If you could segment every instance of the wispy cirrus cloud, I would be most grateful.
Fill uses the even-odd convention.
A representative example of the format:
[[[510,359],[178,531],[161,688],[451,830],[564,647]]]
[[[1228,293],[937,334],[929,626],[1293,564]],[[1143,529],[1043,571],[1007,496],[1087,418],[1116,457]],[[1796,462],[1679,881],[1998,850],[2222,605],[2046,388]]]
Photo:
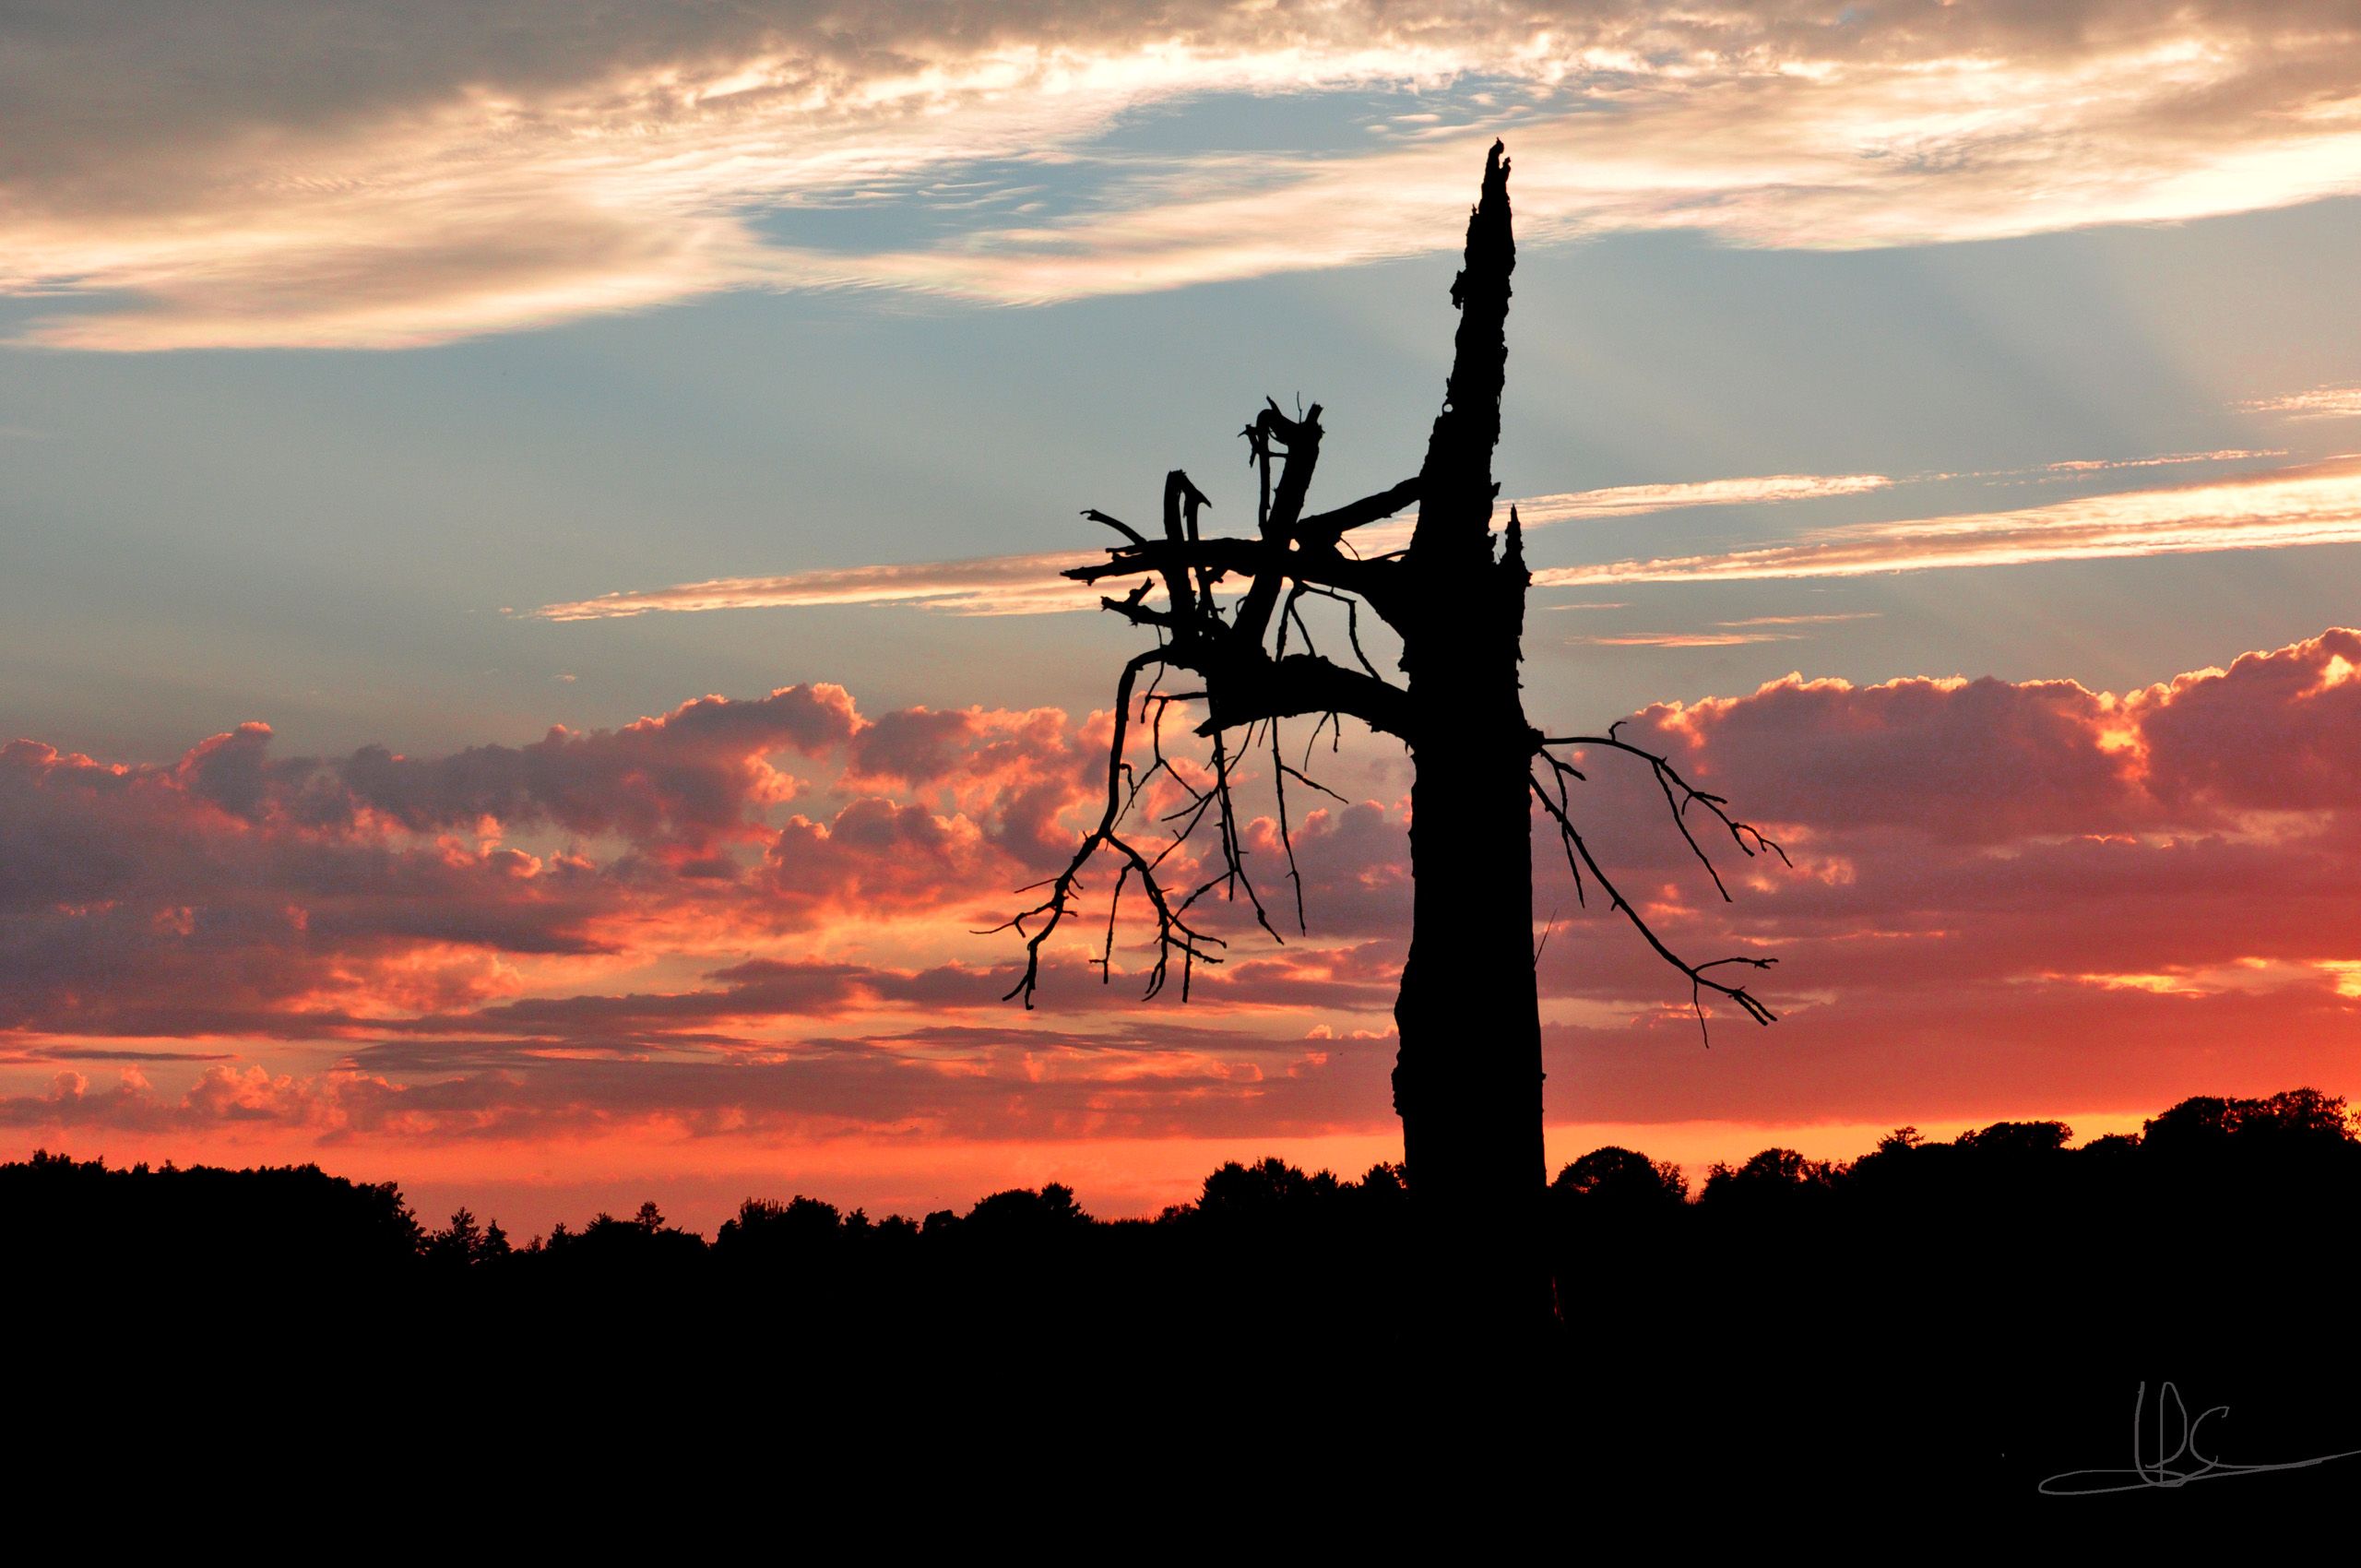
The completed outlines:
[[[2361,542],[2361,457],[2343,457],[2315,464],[2161,488],[2078,498],[2035,507],[1823,529],[1788,542],[1717,553],[1545,569],[1535,574],[1536,586],[1556,588],[1657,582],[1841,577],[1892,572]]]
[[[1793,543],[1721,555],[1539,570],[1534,579],[1541,587],[1723,577],[1848,576],[1878,571],[2342,541],[2350,529],[2355,482],[2334,461],[2309,468],[2079,499],[2047,506],[1823,529]],[[552,603],[525,612],[536,619],[568,622],[721,610],[904,604],[963,614],[1032,614],[1096,609],[1102,588],[1064,581],[1059,573],[1103,559],[1101,552],[1082,551],[837,568],[704,581]],[[1913,476],[1779,474],[1546,493],[1513,503],[1527,530],[1574,521],[1607,521],[1691,508],[1781,505],[1875,494],[1928,479],[2006,479],[2006,474]],[[2138,458],[2066,460],[2023,472],[2078,480],[2112,471],[2253,460],[2284,453],[2227,449]],[[1639,642],[1596,638],[1606,646],[1723,646],[1778,639],[1779,633],[1644,633]],[[1414,522],[1404,517],[1356,529],[1351,539],[1365,554],[1406,546]]]
[[[1691,632],[1648,632],[1581,636],[1569,639],[1575,644],[1596,647],[1679,648],[1728,647],[1798,640],[1808,635],[1802,628],[1879,618],[1878,611],[1752,617],[1714,623],[1711,630]]]
[[[2284,457],[2288,453],[2283,448],[2264,449],[2224,449],[2203,452],[2183,452],[2135,458],[2109,459],[2070,459],[2044,464],[2040,472],[2051,475],[2078,477],[2088,474],[2189,465],[2234,462]]]
[[[620,591],[584,600],[551,604],[529,612],[536,618],[563,622],[628,617],[660,612],[685,612],[732,609],[903,604],[970,614],[1033,613],[1095,608],[1101,590],[1062,579],[1062,571],[1104,559],[1099,552],[1073,552],[815,570],[763,576],[727,578],[647,590]]]
[[[2305,391],[2244,401],[2236,405],[2242,411],[2278,414],[2295,420],[2319,420],[2361,418],[2361,385],[2321,386]]]
[[[1587,646],[1619,647],[1653,647],[1668,648],[1717,647],[1795,640],[1793,634],[1714,631],[1711,632],[1658,632],[1584,636],[1571,640]]]
[[[1522,525],[1529,529],[1563,522],[1611,519],[1693,508],[1772,505],[1868,494],[1891,488],[1898,481],[1880,474],[1812,475],[1780,474],[1705,481],[1640,484],[1536,495],[1514,502]],[[1365,553],[1394,550],[1407,545],[1415,522],[1408,517],[1356,530],[1353,540]]]
[[[763,576],[726,578],[646,590],[619,591],[588,600],[548,604],[528,612],[535,618],[562,622],[627,617],[659,612],[695,612],[730,609],[907,604],[966,614],[1024,614],[1096,609],[1103,588],[1064,581],[1059,574],[1072,567],[1101,562],[1104,552],[1085,551],[814,570]],[[1896,482],[1882,475],[1775,475],[1701,481],[1624,486],[1536,496],[1516,503],[1524,525],[1531,529],[1568,521],[1620,517],[1686,508],[1772,504],[1870,493]],[[1413,522],[1406,518],[1358,529],[1351,538],[1365,554],[1406,545]]]
[[[2344,6],[2083,0],[1832,9],[1784,0],[1727,0],[1670,11],[1635,0],[1591,0],[1516,9],[1439,0],[1386,7],[1279,7],[1185,0],[1153,14],[1058,0],[865,5],[857,22],[781,0],[718,8],[669,0],[584,19],[565,0],[521,0],[496,14],[443,0],[396,8],[362,0],[230,0],[197,12],[101,0],[0,23],[0,95],[16,109],[0,168],[0,291],[61,302],[28,336],[54,347],[406,346],[568,320],[737,288],[889,287],[1005,303],[1137,291],[1426,252],[1450,244],[1481,138],[1508,133],[1519,156],[1519,217],[1528,244],[1640,229],[1694,228],[1740,244],[1841,249],[1955,241],[2250,210],[2361,189],[2361,25]],[[1422,111],[1318,156],[1239,156],[1211,132],[1177,153],[1116,151],[1105,139],[1126,113],[1216,94],[1329,94],[1419,87]],[[898,234],[830,245],[765,221],[851,205],[918,219]],[[1023,165],[1063,198],[1046,208],[1033,194],[991,163]]]

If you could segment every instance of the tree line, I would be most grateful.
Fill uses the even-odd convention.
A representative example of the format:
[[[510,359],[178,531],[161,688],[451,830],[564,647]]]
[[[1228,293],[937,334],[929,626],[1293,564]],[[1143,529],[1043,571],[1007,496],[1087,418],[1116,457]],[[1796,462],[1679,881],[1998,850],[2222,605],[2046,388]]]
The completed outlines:
[[[746,1199],[711,1238],[670,1223],[654,1202],[523,1240],[463,1206],[438,1226],[421,1222],[395,1183],[354,1182],[311,1165],[249,1169],[108,1164],[40,1151],[0,1168],[0,1221],[19,1256],[95,1275],[171,1275],[199,1267],[228,1289],[238,1277],[441,1284],[550,1279],[647,1284],[789,1273],[807,1285],[936,1267],[974,1274],[1004,1258],[1013,1268],[1134,1266],[1169,1255],[1186,1270],[1240,1262],[1265,1280],[1348,1292],[1382,1310],[1388,1301],[1408,1207],[1403,1168],[1380,1162],[1354,1180],[1271,1158],[1225,1164],[1205,1177],[1197,1198],[1148,1218],[1096,1218],[1063,1183],[991,1193],[966,1209],[879,1218],[811,1196]],[[2085,1261],[2234,1223],[2242,1253],[2290,1222],[2343,1221],[2361,1197],[2361,1144],[2344,1099],[2301,1087],[2260,1099],[2191,1097],[2127,1133],[2076,1145],[2060,1121],[2005,1121],[1940,1142],[1903,1126],[1854,1160],[1815,1160],[1783,1146],[1705,1170],[1694,1183],[1680,1167],[1619,1146],[1596,1149],[1561,1167],[1549,1187],[1545,1218],[1565,1322],[1579,1325],[1603,1286],[1649,1253],[1659,1274],[1689,1248],[1768,1260],[1873,1248],[1890,1267],[1924,1253],[2002,1241],[2019,1258],[2072,1246]]]
[[[2248,1453],[2361,1447],[2361,1403],[2336,1380],[2349,1342],[2352,1216],[2361,1210],[2361,1146],[2344,1100],[2307,1088],[2255,1099],[2194,1097],[2125,1134],[2075,1144],[2058,1121],[2005,1121],[1943,1141],[1902,1127],[1854,1159],[1824,1162],[1780,1146],[1696,1175],[1625,1147],[1594,1149],[1556,1172],[1541,1218],[1558,1302],[1550,1345],[1510,1380],[1417,1328],[1421,1261],[1401,1169],[1382,1163],[1351,1179],[1273,1158],[1221,1165],[1191,1201],[1147,1218],[1096,1218],[1061,1184],[993,1193],[962,1210],[878,1218],[810,1196],[747,1200],[709,1238],[670,1222],[654,1203],[523,1240],[465,1209],[425,1225],[392,1183],[352,1182],[308,1166],[250,1170],[109,1164],[43,1152],[0,1167],[0,1288],[18,1330],[16,1392],[48,1409],[176,1408],[266,1434],[327,1430],[483,1445],[495,1464],[625,1429],[713,1441],[753,1417],[905,1448],[922,1431],[962,1434],[942,1455],[1017,1455],[1015,1433],[1061,1452],[1230,1451],[1246,1431],[1348,1471],[1355,1446],[1489,1432],[1548,1484],[1651,1495],[1695,1481],[1778,1498],[1835,1484],[1978,1500],[2030,1495],[2043,1474],[2114,1459],[2138,1385],[2175,1378],[2190,1400],[2230,1405]],[[1459,1399],[1494,1411],[1480,1421],[1420,1421],[1413,1409]],[[1415,1384],[1393,1375],[1408,1356],[1428,1358]]]

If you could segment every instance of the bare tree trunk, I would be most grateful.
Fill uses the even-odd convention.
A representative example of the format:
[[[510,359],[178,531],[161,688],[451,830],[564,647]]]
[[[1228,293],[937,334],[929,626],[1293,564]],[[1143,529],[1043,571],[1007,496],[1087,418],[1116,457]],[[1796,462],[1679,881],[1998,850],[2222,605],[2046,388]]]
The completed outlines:
[[[1531,831],[1528,771],[1536,734],[1523,714],[1518,670],[1527,576],[1513,511],[1501,559],[1493,555],[1491,455],[1499,434],[1506,356],[1504,329],[1514,255],[1506,191],[1508,165],[1495,146],[1468,232],[1465,262],[1452,294],[1461,312],[1453,370],[1418,482],[1421,505],[1407,563],[1418,588],[1402,625],[1416,775],[1412,797],[1413,935],[1395,1012],[1401,1040],[1394,1084],[1411,1193],[1426,1247],[1434,1318],[1500,1325],[1545,1322],[1551,1301],[1537,1233],[1544,1182],[1540,1037],[1532,938]]]
[[[1512,659],[1452,660],[1478,667],[1413,677],[1413,709],[1433,726],[1417,754],[1410,836],[1415,885],[1412,940],[1395,1009],[1401,1044],[1394,1082],[1410,1187],[1434,1294],[1428,1309],[1447,1329],[1456,1322],[1539,1324],[1550,1310],[1537,1233],[1544,1184],[1542,1062],[1531,921],[1531,853],[1525,734]],[[1418,701],[1421,685],[1439,690],[1430,708]]]

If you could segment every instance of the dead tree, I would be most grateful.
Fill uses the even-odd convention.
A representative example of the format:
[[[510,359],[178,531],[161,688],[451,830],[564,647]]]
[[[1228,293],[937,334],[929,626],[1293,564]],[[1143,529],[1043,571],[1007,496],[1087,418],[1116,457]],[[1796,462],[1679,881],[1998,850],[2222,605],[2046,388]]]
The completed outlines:
[[[1288,818],[1287,784],[1319,789],[1283,748],[1282,720],[1312,718],[1312,739],[1347,715],[1406,743],[1412,754],[1413,933],[1395,1009],[1400,1042],[1393,1085],[1429,1277],[1450,1281],[1431,1306],[1442,1315],[1498,1324],[1546,1316],[1549,1286],[1532,1240],[1544,1181],[1542,1068],[1533,923],[1532,823],[1537,810],[1557,832],[1579,895],[1595,891],[1685,978],[1702,1027],[1708,992],[1766,1024],[1773,1015],[1729,975],[1773,960],[1743,956],[1691,964],[1664,943],[1608,878],[1577,826],[1575,750],[1625,754],[1650,767],[1679,830],[1721,887],[1694,828],[1708,825],[1749,856],[1778,848],[1681,777],[1670,761],[1615,735],[1548,737],[1525,718],[1519,672],[1527,573],[1515,508],[1496,536],[1491,457],[1500,434],[1513,244],[1503,147],[1493,144],[1451,298],[1460,314],[1453,366],[1419,471],[1390,489],[1323,513],[1305,509],[1323,435],[1319,405],[1292,418],[1270,402],[1243,433],[1261,481],[1256,538],[1206,538],[1198,526],[1205,498],[1180,470],[1167,477],[1160,531],[1153,537],[1096,509],[1083,515],[1123,535],[1107,561],[1066,574],[1084,582],[1144,577],[1104,608],[1157,634],[1157,645],[1127,661],[1118,681],[1102,816],[1037,903],[1007,923],[1026,938],[1026,968],[1010,994],[1032,1004],[1045,944],[1074,909],[1084,871],[1104,852],[1118,869],[1100,968],[1112,976],[1116,906],[1135,888],[1157,922],[1146,992],[1160,992],[1178,965],[1184,997],[1196,965],[1220,963],[1223,940],[1206,930],[1198,905],[1213,894],[1244,898],[1267,931],[1268,912],[1245,867],[1235,788],[1247,757],[1268,746],[1280,838],[1302,917]],[[1173,705],[1199,707],[1211,765],[1192,783],[1166,757],[1164,720]],[[1192,886],[1167,885],[1167,857],[1209,820],[1219,841],[1211,878]],[[1307,600],[1343,601],[1352,664],[1318,656],[1301,612]],[[1126,829],[1134,807],[1157,778],[1170,778],[1183,803],[1160,844]],[[1358,613],[1365,605],[1399,635],[1401,683],[1382,676],[1361,649]],[[1351,534],[1417,505],[1406,549],[1363,558]],[[1162,688],[1175,671],[1197,678],[1189,691]],[[1147,736],[1144,769],[1128,754],[1140,731]]]

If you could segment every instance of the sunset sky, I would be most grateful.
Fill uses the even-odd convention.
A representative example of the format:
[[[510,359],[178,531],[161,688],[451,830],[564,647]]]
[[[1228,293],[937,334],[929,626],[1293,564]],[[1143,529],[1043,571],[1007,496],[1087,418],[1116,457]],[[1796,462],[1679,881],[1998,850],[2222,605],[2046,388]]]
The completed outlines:
[[[1527,712],[1555,733],[1632,724],[1787,845],[1796,870],[1723,857],[1736,903],[1718,904],[1645,778],[1601,756],[1580,804],[1609,864],[1684,948],[1773,953],[1767,1030],[1725,1010],[1703,1044],[1683,984],[1536,850],[1552,1162],[1612,1141],[1698,1167],[1774,1144],[1848,1156],[1903,1122],[1934,1134],[2014,1115],[2116,1131],[2188,1094],[2361,1087],[2361,5],[2336,0],[1613,4],[900,4],[32,0],[0,31],[0,1154],[319,1163],[533,1231],[650,1197],[703,1229],[750,1193],[919,1212],[1054,1178],[1102,1216],[1153,1212],[1223,1159],[1273,1153],[1351,1174],[1398,1153],[1390,1009],[1407,929],[1407,758],[1356,724],[1311,769],[1352,804],[1295,797],[1310,931],[1276,946],[1226,912],[1231,962],[1148,1003],[1136,927],[1101,985],[1087,922],[1054,953],[1036,1011],[1003,1002],[1021,944],[996,925],[1096,815],[1114,673],[1139,636],[1055,575],[1108,541],[1079,511],[1151,517],[1168,468],[1187,469],[1227,532],[1254,520],[1241,426],[1267,395],[1326,409],[1317,504],[1377,492],[1416,471],[1449,361],[1455,253],[1489,140],[1507,141],[1520,244],[1499,478],[1528,528]],[[1249,866],[1284,883],[1267,821]]]

